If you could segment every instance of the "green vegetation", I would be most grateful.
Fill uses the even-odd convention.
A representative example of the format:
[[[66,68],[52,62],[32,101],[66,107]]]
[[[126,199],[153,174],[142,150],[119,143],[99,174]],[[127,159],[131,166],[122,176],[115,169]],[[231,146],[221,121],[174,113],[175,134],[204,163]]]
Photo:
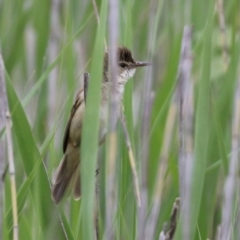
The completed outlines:
[[[190,240],[223,239],[217,236],[219,227],[222,223],[229,232],[229,239],[240,239],[239,190],[239,170],[235,156],[238,151],[238,142],[240,134],[239,117],[240,102],[237,93],[240,89],[239,63],[240,45],[240,2],[236,0],[224,1],[223,7],[218,5],[224,0],[200,0],[178,1],[170,0],[142,1],[120,0],[118,5],[119,15],[119,44],[131,49],[136,60],[152,62],[152,75],[147,68],[138,69],[133,79],[127,83],[123,100],[126,122],[137,167],[142,201],[142,208],[138,209],[127,146],[121,124],[117,124],[117,152],[114,175],[114,196],[108,194],[108,173],[106,167],[109,156],[109,139],[99,148],[97,142],[98,128],[97,111],[99,107],[101,74],[105,40],[108,46],[109,33],[108,0],[96,1],[96,10],[92,1],[22,0],[0,1],[0,46],[6,72],[5,76],[9,108],[11,115],[17,198],[19,239],[29,240],[76,239],[94,240],[96,209],[99,208],[99,239],[106,239],[106,219],[109,208],[108,203],[113,201],[111,208],[112,220],[112,239],[159,239],[160,232],[164,230],[164,223],[169,221],[175,199],[181,195],[180,190],[183,183],[179,171],[179,160],[181,156],[181,135],[186,139],[191,139],[187,149],[191,160],[190,168],[186,165],[186,177],[189,172],[189,188],[181,202],[187,210],[180,214],[175,239],[189,239],[184,234],[188,234]],[[81,150],[82,162],[81,169],[82,197],[80,201],[74,201],[72,196],[63,200],[57,207],[51,199],[51,187],[56,169],[62,157],[62,139],[75,94],[83,84],[82,74],[86,71],[90,72],[90,79]],[[176,94],[181,76],[179,67],[184,60],[181,50],[184,26],[192,26],[191,49],[187,67],[191,74],[188,84],[193,86],[191,104],[194,110],[191,117],[183,116],[183,121],[190,120],[188,127],[181,132],[180,104]],[[13,239],[13,219],[10,174],[6,173],[4,180],[4,186],[0,208],[2,209],[2,239],[7,240]],[[97,180],[98,202],[95,193],[95,172],[97,160],[100,172]],[[0,129],[0,141],[6,141],[5,130]],[[147,84],[149,80],[151,88],[148,93]],[[100,21],[98,24],[96,11],[98,11]],[[7,166],[7,150],[5,164]],[[185,94],[184,89],[180,94]]]

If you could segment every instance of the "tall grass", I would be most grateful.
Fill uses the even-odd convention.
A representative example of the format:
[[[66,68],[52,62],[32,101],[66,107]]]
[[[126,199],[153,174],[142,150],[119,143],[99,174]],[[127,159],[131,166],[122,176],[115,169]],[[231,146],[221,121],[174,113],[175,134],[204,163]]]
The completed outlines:
[[[133,79],[126,84],[123,102],[126,123],[140,182],[141,204],[139,209],[135,193],[135,186],[123,129],[120,123],[116,126],[116,143],[112,143],[108,140],[99,148],[97,143],[99,123],[98,116],[103,59],[105,44],[110,45],[109,32],[109,9],[109,1],[59,1],[36,0],[0,1],[0,44],[2,57],[5,65],[5,78],[7,98],[12,124],[12,135],[17,196],[18,232],[19,239],[94,239],[96,232],[96,212],[98,212],[98,225],[99,239],[161,239],[172,228],[164,223],[170,222],[171,211],[176,198],[181,196],[175,239],[240,239],[238,150],[239,146],[239,101],[240,5],[239,0],[197,0],[175,1],[171,0],[135,1],[121,0],[117,5],[118,18],[115,23],[119,23],[118,32],[118,44],[129,47],[133,52],[134,58],[140,61],[148,60],[153,63],[150,69],[138,69]],[[83,85],[82,76],[85,71],[91,72],[81,147],[81,167],[82,199],[76,203],[71,196],[56,207],[51,198],[51,187],[55,170],[62,156],[62,142],[64,130],[77,90]],[[182,136],[180,130],[189,118],[180,115],[181,105],[176,95],[179,88],[180,72],[183,61],[181,50],[185,43],[183,32],[185,26],[192,27],[191,44],[189,59],[192,66],[189,80],[193,88],[191,104],[193,111],[190,125],[185,125],[189,131]],[[7,172],[0,187],[1,228],[0,239],[13,239],[13,216],[10,174]],[[180,154],[182,137],[191,137],[191,164]],[[5,115],[6,104],[0,110],[0,142],[6,143]],[[7,144],[0,144],[1,175],[7,169]],[[109,173],[109,153],[112,146],[116,147],[115,168]],[[179,162],[180,156],[186,167],[187,175],[183,177]],[[100,170],[96,185],[95,171],[97,162]],[[4,100],[4,91],[0,91],[0,104]],[[97,186],[99,195],[94,194]],[[108,179],[115,179],[110,184]],[[181,189],[187,187],[187,191]]]

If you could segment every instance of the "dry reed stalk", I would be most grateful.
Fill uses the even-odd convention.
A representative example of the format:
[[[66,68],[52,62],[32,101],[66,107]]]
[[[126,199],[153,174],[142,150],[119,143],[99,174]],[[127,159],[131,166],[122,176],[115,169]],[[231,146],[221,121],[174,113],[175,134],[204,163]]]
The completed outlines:
[[[4,95],[0,95],[0,101],[1,99],[0,108],[1,115],[3,118],[3,114],[5,114],[4,119],[5,117],[5,120],[1,119],[0,124],[5,122],[6,132],[7,145],[8,155],[9,172],[10,176],[11,192],[12,203],[13,225],[13,240],[18,240],[18,220],[17,199],[17,195],[15,177],[15,168],[14,164],[13,147],[12,141],[11,126],[11,121],[10,114],[8,110],[8,105],[6,93],[5,80],[4,76],[5,72],[5,70],[3,60],[1,54],[0,55],[0,84],[1,88],[0,92]],[[2,124],[2,129],[0,129],[1,130],[5,127]],[[3,150],[3,155],[5,149],[1,149],[0,150]],[[2,160],[4,159],[0,159],[0,160],[3,164]]]
[[[15,179],[15,169],[13,151],[12,137],[11,130],[11,119],[10,114],[7,110],[6,115],[6,128],[7,142],[8,156],[9,170],[11,186],[11,194],[12,202],[13,222],[13,240],[18,240],[18,219],[17,200],[16,182]]]
[[[3,132],[6,125],[6,114],[8,107],[6,91],[4,73],[4,65],[1,53],[0,54],[0,134]],[[0,137],[0,176],[4,176],[5,175],[5,171],[4,167],[5,163],[5,143]],[[2,237],[3,232],[2,227],[3,220],[2,217],[4,216],[3,211],[3,182],[1,177],[0,180],[0,239],[2,239],[3,235]]]
[[[238,151],[239,146],[240,128],[239,124],[240,122],[240,77],[239,77],[235,94],[234,108],[233,112],[232,129],[232,148],[230,161],[229,166],[229,172],[225,182],[223,196],[224,198],[222,210],[222,221],[220,229],[219,240],[226,240],[231,239],[232,234],[233,230],[234,208],[236,196],[236,192],[238,172],[238,160],[239,156]]]
[[[176,198],[174,203],[173,206],[171,215],[170,220],[168,224],[168,229],[164,230],[162,230],[159,236],[159,240],[173,240],[174,238],[174,234],[176,230],[177,224],[177,220],[179,213],[180,203],[180,199],[178,198]]]
[[[190,228],[189,230],[190,212],[191,188],[191,180],[193,157],[193,84],[191,80],[192,61],[191,50],[192,31],[192,27],[185,25],[183,34],[182,43],[181,54],[179,66],[179,72],[177,93],[176,97],[177,97],[179,104],[179,140],[180,144],[179,149],[179,168],[180,186],[181,208],[181,213],[183,225],[183,239],[189,240]]]

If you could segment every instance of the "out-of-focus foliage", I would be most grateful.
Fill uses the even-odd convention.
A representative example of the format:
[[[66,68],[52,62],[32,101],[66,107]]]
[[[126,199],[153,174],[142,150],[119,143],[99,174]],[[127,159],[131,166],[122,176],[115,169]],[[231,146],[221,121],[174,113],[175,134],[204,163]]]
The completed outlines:
[[[13,126],[14,153],[18,199],[19,239],[71,239],[87,239],[92,236],[91,227],[83,228],[91,216],[84,223],[82,217],[88,213],[81,210],[81,206],[88,208],[95,199],[86,200],[75,202],[71,197],[56,207],[51,199],[50,188],[56,168],[62,157],[62,142],[64,130],[76,92],[83,85],[82,76],[84,71],[90,72],[93,77],[94,68],[102,58],[104,37],[108,43],[108,19],[105,25],[108,12],[104,0],[96,2],[102,24],[98,24],[92,1],[36,0],[32,1],[24,0],[0,0],[0,46],[5,65],[7,91]],[[193,0],[179,1],[169,0],[139,1],[119,0],[119,45],[125,45],[133,51],[134,58],[138,60],[147,60],[149,52],[148,48],[153,26],[157,18],[156,37],[151,61],[153,70],[152,102],[148,142],[142,142],[142,114],[145,69],[138,69],[133,79],[127,83],[123,100],[128,129],[138,169],[141,165],[143,144],[148,144],[147,188],[149,213],[152,206],[160,158],[163,147],[166,122],[172,98],[175,92],[183,27],[187,24],[193,26],[192,47],[192,79],[194,86],[194,131],[195,155],[197,161],[205,161],[200,167],[195,166],[193,181],[197,198],[192,198],[197,207],[193,212],[198,226],[192,226],[195,239],[214,239],[217,233],[217,227],[221,222],[223,187],[227,175],[231,153],[231,125],[236,82],[239,77],[239,51],[240,3],[236,0],[224,1],[223,10],[226,26],[225,32],[226,46],[222,45],[223,32],[220,27],[218,12],[212,8],[209,0]],[[116,168],[116,214],[113,228],[116,239],[137,239],[137,208],[134,192],[132,175],[122,128],[118,127],[118,152]],[[161,206],[156,224],[155,239],[159,239],[159,235],[170,216],[173,202],[179,195],[178,156],[178,119],[176,118],[169,152],[167,158],[167,168],[164,178],[161,200]],[[100,190],[99,197],[100,218],[99,233],[101,240],[105,230],[105,214],[107,206],[105,204],[105,155],[106,143],[98,151],[100,173],[98,186]],[[12,220],[11,197],[9,178],[7,173],[4,182],[3,218],[3,240],[12,239]],[[85,185],[84,190],[88,196],[92,196],[93,185]],[[94,157],[97,150],[96,143],[90,153],[84,152],[85,157]],[[232,239],[239,239],[237,229],[233,228]],[[99,105],[92,96],[91,105],[93,109]],[[84,184],[94,179],[86,174]],[[236,216],[233,220],[233,227],[240,223]],[[89,121],[88,128],[94,128],[95,121]],[[223,53],[226,49],[227,64],[224,60]],[[238,216],[238,206],[234,215]]]

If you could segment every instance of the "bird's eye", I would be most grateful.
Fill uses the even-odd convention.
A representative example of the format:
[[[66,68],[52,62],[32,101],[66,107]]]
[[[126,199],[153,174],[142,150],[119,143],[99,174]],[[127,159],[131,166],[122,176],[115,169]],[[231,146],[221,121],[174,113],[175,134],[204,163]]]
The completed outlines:
[[[128,65],[125,63],[121,63],[118,65],[122,68],[126,68]]]

